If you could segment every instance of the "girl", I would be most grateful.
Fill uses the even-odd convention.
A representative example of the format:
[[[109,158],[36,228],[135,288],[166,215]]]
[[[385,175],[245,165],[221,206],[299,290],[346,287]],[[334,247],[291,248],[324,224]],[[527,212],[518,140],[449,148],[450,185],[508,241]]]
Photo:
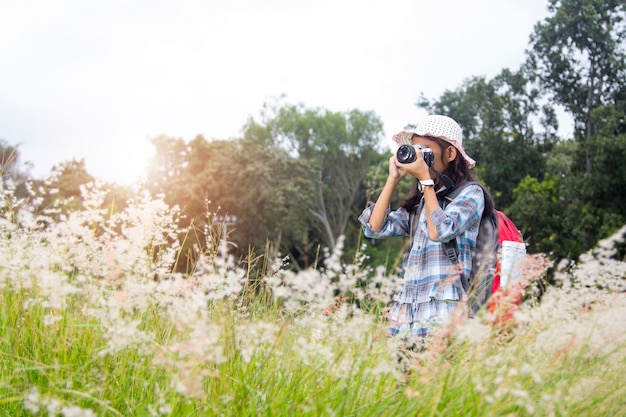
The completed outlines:
[[[401,164],[394,155],[390,158],[388,178],[375,204],[365,209],[359,218],[366,237],[375,238],[394,236],[409,236],[412,242],[403,262],[404,276],[404,287],[396,296],[388,315],[390,322],[390,335],[401,333],[423,337],[433,332],[433,327],[442,325],[459,309],[467,311],[465,292],[460,284],[460,273],[468,277],[472,266],[471,251],[475,246],[481,217],[485,208],[485,195],[481,187],[473,184],[465,187],[455,199],[442,209],[439,202],[456,185],[473,179],[470,170],[476,162],[466,154],[462,146],[462,129],[453,119],[442,115],[430,115],[417,125],[414,131],[397,133],[393,138],[399,144],[410,142],[416,149],[417,157],[414,162]],[[389,207],[392,196],[399,182],[407,173],[415,178],[415,185],[411,194],[397,210],[391,212]],[[451,262],[441,244],[454,239],[458,242],[460,264],[455,265]],[[420,148],[429,148],[435,156],[431,167],[425,162]]]

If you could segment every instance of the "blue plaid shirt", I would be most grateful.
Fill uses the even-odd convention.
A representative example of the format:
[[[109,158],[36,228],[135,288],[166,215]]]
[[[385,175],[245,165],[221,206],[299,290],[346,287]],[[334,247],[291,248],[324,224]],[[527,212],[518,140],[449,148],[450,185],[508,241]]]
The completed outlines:
[[[377,232],[372,230],[369,221],[374,206],[367,207],[359,217],[365,236],[369,238],[381,238],[397,236],[411,236],[412,242],[403,262],[404,276],[404,287],[396,296],[389,314],[391,335],[407,330],[421,336],[428,335],[431,325],[441,325],[456,311],[460,304],[466,309],[465,303],[459,303],[465,296],[460,281],[459,268],[450,261],[441,244],[456,238],[459,246],[459,259],[463,274],[469,276],[472,264],[471,251],[475,246],[481,218],[484,208],[484,194],[479,186],[471,185],[464,188],[458,196],[443,209],[439,207],[431,215],[439,237],[436,241],[429,238],[424,203],[417,219],[412,220],[409,212],[403,208],[393,211],[387,208],[387,215],[381,229]]]

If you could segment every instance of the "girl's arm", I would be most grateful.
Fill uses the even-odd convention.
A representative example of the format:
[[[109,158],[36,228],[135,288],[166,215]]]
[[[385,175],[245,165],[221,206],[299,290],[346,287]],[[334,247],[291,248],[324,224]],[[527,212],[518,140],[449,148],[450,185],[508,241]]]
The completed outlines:
[[[389,160],[389,174],[386,182],[374,206],[369,222],[373,231],[379,232],[383,225],[387,214],[387,210],[390,205],[393,194],[402,177],[407,174],[398,163],[394,154]]]
[[[425,204],[426,212],[426,218],[428,227],[429,237],[432,240],[438,240],[439,237],[437,229],[431,217],[431,215],[434,211],[440,207],[439,203],[434,187],[430,186],[424,188],[424,192],[423,192]]]
[[[434,186],[425,186],[423,193],[425,203],[426,217],[427,221],[429,238],[436,241],[438,237],[437,229],[430,215],[439,207],[439,202],[435,191]],[[406,175],[407,172],[419,180],[427,180],[432,179],[430,173],[430,169],[422,157],[418,157],[415,161],[408,164],[401,164],[396,168],[405,173]]]

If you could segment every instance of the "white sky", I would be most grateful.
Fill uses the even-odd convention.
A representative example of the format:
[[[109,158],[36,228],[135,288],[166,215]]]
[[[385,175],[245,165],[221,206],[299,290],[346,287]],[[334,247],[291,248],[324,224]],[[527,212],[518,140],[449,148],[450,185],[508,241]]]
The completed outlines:
[[[239,137],[249,116],[257,117],[264,102],[285,93],[288,103],[324,108],[331,111],[372,110],[384,121],[387,137],[424,116],[414,105],[422,91],[429,98],[438,98],[446,89],[455,90],[467,77],[484,75],[491,78],[505,68],[517,69],[523,60],[533,26],[547,16],[547,0],[268,0],[264,1],[242,0],[0,0],[0,138],[13,145],[19,144],[23,162],[30,161],[35,165],[31,173],[38,178],[48,174],[52,165],[73,159],[85,158],[88,171],[96,177],[128,185],[143,174],[153,148],[148,140],[161,134],[188,140],[199,134],[210,140]]]

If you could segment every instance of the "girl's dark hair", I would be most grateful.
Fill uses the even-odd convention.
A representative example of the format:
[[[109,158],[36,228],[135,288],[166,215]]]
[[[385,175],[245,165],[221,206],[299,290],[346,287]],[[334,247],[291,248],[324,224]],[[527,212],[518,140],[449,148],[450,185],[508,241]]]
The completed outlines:
[[[457,157],[452,161],[448,165],[441,175],[445,175],[449,178],[456,184],[466,181],[475,181],[474,177],[471,171],[460,152],[457,152]],[[409,211],[413,211],[417,208],[422,197],[422,193],[418,189],[418,181],[416,178],[411,190],[411,194],[404,201],[401,206]],[[453,145],[446,141],[438,138],[426,136],[426,138],[435,142],[441,147],[441,155],[443,155],[448,147]]]

